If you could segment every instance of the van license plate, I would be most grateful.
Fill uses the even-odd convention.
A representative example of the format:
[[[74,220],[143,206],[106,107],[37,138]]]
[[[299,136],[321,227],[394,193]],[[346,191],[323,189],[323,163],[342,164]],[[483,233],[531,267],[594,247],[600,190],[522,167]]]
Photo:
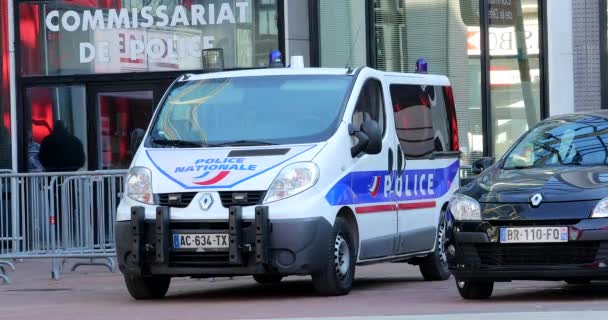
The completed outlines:
[[[202,251],[208,250],[229,249],[228,240],[228,234],[173,234],[173,247],[176,249],[196,249]]]
[[[501,228],[500,233],[500,243],[545,243],[568,242],[569,231],[568,227],[528,227],[526,228]]]

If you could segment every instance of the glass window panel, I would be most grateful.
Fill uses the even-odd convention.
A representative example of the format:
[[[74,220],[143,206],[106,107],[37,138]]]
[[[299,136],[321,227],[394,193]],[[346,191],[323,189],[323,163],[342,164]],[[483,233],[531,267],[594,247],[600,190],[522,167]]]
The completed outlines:
[[[270,50],[278,48],[278,32],[274,32],[276,25],[277,0],[268,1],[254,0],[194,0],[186,1],[166,0],[144,1],[91,0],[84,2],[43,1],[20,3],[20,35],[22,75],[56,75],[158,71],[193,70],[202,69],[201,50],[209,48],[222,48],[226,68],[265,66],[268,60],[261,61],[252,57],[266,56]],[[253,19],[255,11],[263,9],[267,16],[263,34],[256,24],[261,19]],[[242,46],[237,32],[242,29],[255,30],[249,34],[250,39]],[[243,65],[243,61],[248,61],[249,65]],[[261,40],[261,45],[257,45],[257,40]],[[243,55],[250,57],[244,60]]]
[[[501,157],[513,143],[524,132],[540,120],[540,84],[539,35],[538,4],[537,0],[513,0],[508,2],[490,5],[490,18],[494,17],[490,27],[490,72],[492,111],[493,119],[492,126],[493,130],[494,156]]]
[[[73,171],[86,168],[87,150],[87,135],[85,86],[59,86],[57,87],[33,87],[25,89],[25,101],[31,115],[29,130],[26,139],[28,151],[27,162],[28,172],[34,172],[45,171],[49,172],[66,171]]]
[[[366,12],[366,0],[320,0],[319,5],[320,63],[322,67],[338,67],[343,68],[350,64],[354,67],[366,65],[367,61],[366,49],[367,45],[365,16]]]
[[[97,94],[97,104],[100,116],[100,145],[99,161],[101,169],[124,169],[128,168],[133,156],[130,149],[131,137],[131,133],[136,129],[143,129],[147,128],[153,112],[153,91],[129,91],[127,92],[103,92]]]
[[[12,169],[11,151],[10,118],[10,96],[9,83],[10,79],[9,72],[8,33],[8,22],[6,18],[8,11],[8,0],[0,0],[0,169]]]

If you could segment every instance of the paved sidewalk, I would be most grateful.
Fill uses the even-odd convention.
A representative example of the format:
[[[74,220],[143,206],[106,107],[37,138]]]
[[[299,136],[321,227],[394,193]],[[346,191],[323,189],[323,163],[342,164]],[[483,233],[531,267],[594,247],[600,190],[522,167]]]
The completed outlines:
[[[264,286],[257,284],[250,277],[210,280],[173,279],[167,299],[157,301],[133,301],[127,292],[120,273],[111,273],[101,267],[82,267],[75,272],[69,272],[72,260],[66,266],[66,272],[60,281],[50,280],[50,261],[26,261],[16,264],[17,271],[9,273],[14,283],[10,285],[0,285],[0,319],[20,320],[25,319],[97,320],[120,319],[136,320],[171,319],[181,320],[196,319],[286,319],[290,318],[323,319],[334,317],[339,320],[356,319],[409,320],[413,319],[432,320],[479,320],[576,319],[608,319],[608,283],[596,283],[590,286],[568,286],[561,282],[518,282],[497,284],[493,299],[482,301],[463,301],[458,294],[453,279],[437,282],[424,282],[417,268],[409,265],[392,263],[357,268],[357,276],[353,291],[349,295],[341,297],[321,297],[317,296],[308,277],[289,277],[279,285]]]

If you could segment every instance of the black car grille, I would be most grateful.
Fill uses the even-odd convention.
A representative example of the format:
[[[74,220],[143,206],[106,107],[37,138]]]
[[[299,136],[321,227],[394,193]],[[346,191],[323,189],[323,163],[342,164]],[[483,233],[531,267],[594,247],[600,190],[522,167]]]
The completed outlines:
[[[178,208],[184,208],[188,207],[195,196],[196,196],[197,192],[188,192],[184,193],[157,194],[157,204],[161,206],[171,207]]]
[[[229,264],[229,252],[203,252],[181,251],[174,251],[169,253],[169,265],[173,267],[203,267],[224,266]]]
[[[235,192],[231,191],[223,191],[219,193],[222,204],[226,209],[232,206],[251,206],[258,205],[262,204],[265,195],[265,191],[239,191]]]
[[[578,265],[591,263],[595,262],[599,247],[599,242],[579,242],[577,243],[553,244],[476,244],[475,248],[481,264],[491,266],[537,266],[560,265]]]

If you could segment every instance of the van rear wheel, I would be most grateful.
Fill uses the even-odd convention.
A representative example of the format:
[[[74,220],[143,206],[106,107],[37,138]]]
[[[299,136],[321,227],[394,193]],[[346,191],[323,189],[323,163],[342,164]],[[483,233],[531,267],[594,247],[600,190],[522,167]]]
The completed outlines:
[[[341,217],[337,217],[334,224],[326,252],[324,258],[325,264],[321,271],[312,275],[313,284],[317,292],[322,295],[332,296],[345,295],[351,290],[355,272],[355,265],[357,256],[353,233],[347,221]]]
[[[435,246],[435,251],[426,258],[420,265],[420,270],[425,281],[441,281],[449,279],[452,273],[449,271],[445,249],[446,239],[446,232],[447,226],[445,218],[445,212],[442,212],[440,222],[437,229],[437,242]]]
[[[166,276],[160,276],[144,277],[133,275],[124,275],[125,281],[128,291],[133,298],[137,300],[149,300],[162,299],[166,294],[170,285],[171,278]]]

